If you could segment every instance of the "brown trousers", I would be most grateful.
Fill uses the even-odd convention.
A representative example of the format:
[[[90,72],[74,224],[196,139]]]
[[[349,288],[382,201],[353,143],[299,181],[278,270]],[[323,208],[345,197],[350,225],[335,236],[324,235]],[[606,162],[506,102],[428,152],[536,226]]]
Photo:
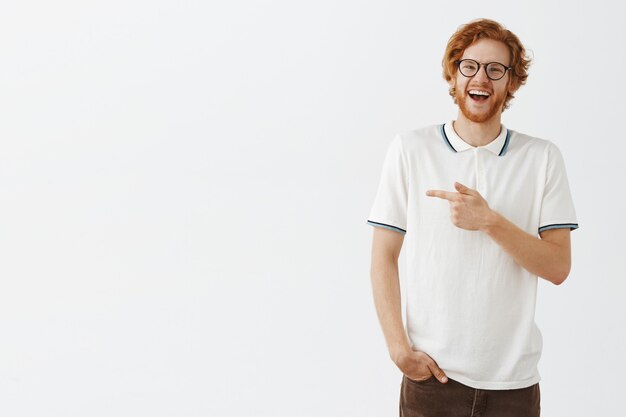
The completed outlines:
[[[526,388],[506,390],[490,390],[473,388],[449,378],[447,383],[443,384],[432,375],[430,379],[423,381],[415,381],[403,375],[400,399],[400,417],[540,417],[540,393],[539,382]]]

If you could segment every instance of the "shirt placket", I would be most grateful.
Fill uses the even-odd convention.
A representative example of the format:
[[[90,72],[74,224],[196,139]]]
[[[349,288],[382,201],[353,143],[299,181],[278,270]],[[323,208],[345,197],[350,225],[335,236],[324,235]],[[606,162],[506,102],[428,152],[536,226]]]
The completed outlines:
[[[484,195],[485,191],[485,187],[486,183],[484,165],[484,157],[480,148],[474,148],[474,171],[477,191],[483,195]]]

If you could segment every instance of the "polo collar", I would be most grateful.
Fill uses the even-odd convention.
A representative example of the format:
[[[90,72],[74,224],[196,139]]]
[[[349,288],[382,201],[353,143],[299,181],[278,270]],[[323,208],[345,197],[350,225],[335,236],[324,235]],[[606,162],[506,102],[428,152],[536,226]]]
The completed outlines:
[[[443,139],[449,148],[454,152],[462,152],[469,149],[480,148],[485,149],[498,156],[504,156],[507,150],[510,140],[510,132],[502,123],[500,134],[490,143],[484,146],[475,147],[466,142],[458,136],[458,134],[454,131],[452,121],[451,121],[441,125],[440,130]]]

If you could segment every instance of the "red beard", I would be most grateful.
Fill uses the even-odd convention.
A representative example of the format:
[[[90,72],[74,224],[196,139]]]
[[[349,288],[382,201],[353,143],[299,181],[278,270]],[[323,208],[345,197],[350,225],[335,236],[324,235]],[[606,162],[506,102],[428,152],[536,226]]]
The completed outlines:
[[[476,123],[481,123],[490,119],[502,110],[506,96],[507,95],[498,96],[494,93],[488,99],[491,103],[489,107],[479,113],[470,111],[469,101],[472,100],[468,93],[464,92],[461,92],[457,89],[455,93],[458,105],[463,115],[469,120]]]

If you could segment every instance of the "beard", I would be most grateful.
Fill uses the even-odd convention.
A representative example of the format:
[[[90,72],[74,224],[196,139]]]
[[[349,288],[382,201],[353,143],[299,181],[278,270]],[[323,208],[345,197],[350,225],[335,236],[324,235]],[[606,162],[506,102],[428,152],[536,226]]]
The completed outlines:
[[[462,92],[455,88],[455,98],[463,115],[469,120],[476,123],[482,123],[494,117],[497,113],[502,111],[504,103],[506,98],[506,94],[499,96],[494,93],[487,99],[492,102],[488,108],[480,113],[474,112],[470,109],[469,102],[471,99],[468,93],[464,91]]]

